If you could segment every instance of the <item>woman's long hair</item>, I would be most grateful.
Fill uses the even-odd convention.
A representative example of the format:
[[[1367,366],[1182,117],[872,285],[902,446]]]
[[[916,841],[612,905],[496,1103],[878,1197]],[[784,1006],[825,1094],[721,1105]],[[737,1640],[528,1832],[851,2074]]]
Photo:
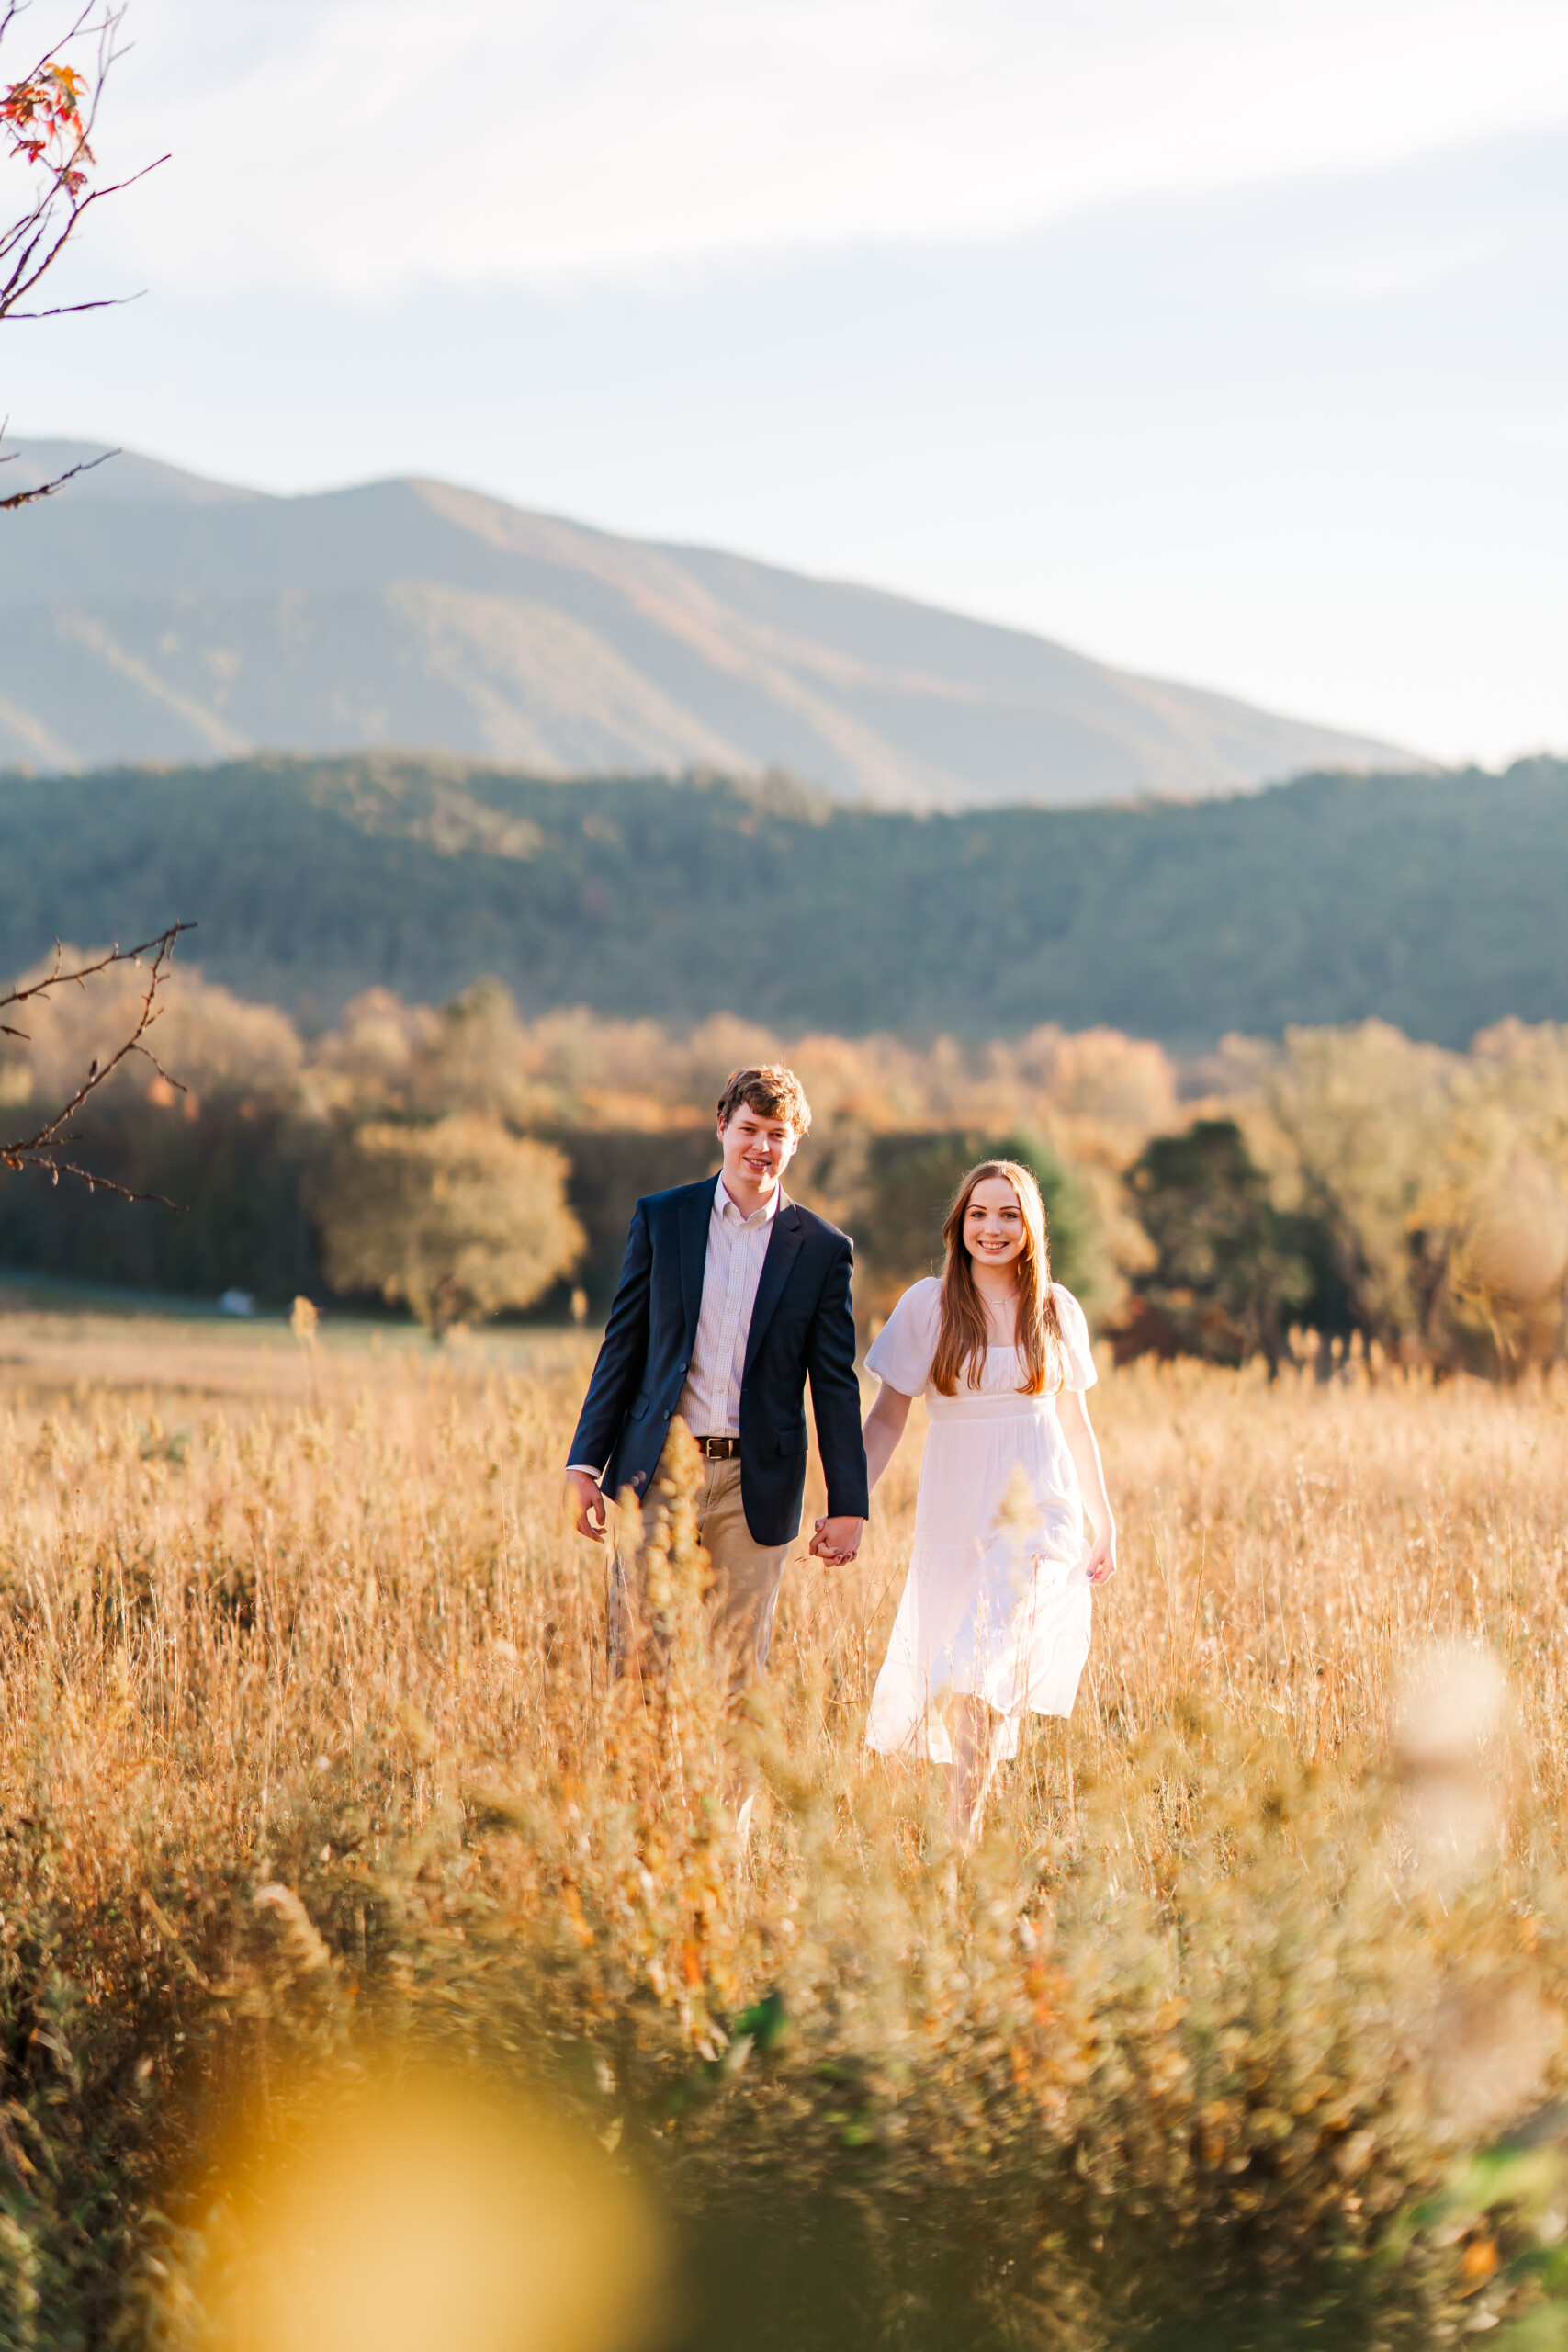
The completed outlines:
[[[986,1310],[974,1279],[973,1261],[964,1241],[964,1222],[972,1195],[978,1183],[989,1178],[1004,1178],[1015,1190],[1025,1228],[1025,1247],[1016,1261],[1016,1340],[1026,1376],[1020,1384],[1021,1394],[1041,1394],[1050,1383],[1059,1388],[1065,1376],[1065,1346],[1052,1284],[1044,1210],[1037,1182],[1028,1168],[1012,1160],[990,1159],[973,1167],[963,1180],[942,1227],[945,1260],[942,1282],[941,1323],[930,1379],[940,1394],[954,1395],[961,1373],[971,1389],[979,1388],[990,1340]]]

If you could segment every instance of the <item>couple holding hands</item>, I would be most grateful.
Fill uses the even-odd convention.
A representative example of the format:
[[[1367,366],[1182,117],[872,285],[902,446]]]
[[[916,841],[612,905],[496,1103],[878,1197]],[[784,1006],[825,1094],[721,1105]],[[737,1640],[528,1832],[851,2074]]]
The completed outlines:
[[[1071,1294],[1051,1281],[1043,1210],[1034,1178],[1015,1161],[983,1161],[965,1176],[943,1225],[944,1272],[907,1290],[865,1357],[882,1386],[862,1429],[848,1236],[785,1195],[781,1180],[811,1120],[802,1085],[790,1069],[773,1065],[733,1071],[717,1105],[720,1175],[638,1201],[620,1282],[571,1448],[566,1502],[579,1533],[604,1542],[609,1498],[637,1496],[639,1508],[618,1512],[611,1578],[610,1645],[617,1671],[630,1657],[646,1548],[669,1504],[660,1465],[671,1419],[682,1417],[704,1456],[697,1532],[713,1566],[715,1637],[729,1651],[735,1693],[766,1668],[782,1568],[801,1524],[807,1446],[804,1393],[808,1379],[829,1503],[808,1551],[832,1566],[855,1558],[874,1488],[902,1437],[913,1396],[924,1394],[929,1418],[909,1570],[867,1721],[867,1744],[879,1753],[925,1756],[950,1768],[950,1819],[960,1844],[974,1841],[996,1766],[1016,1751],[1022,1713],[1070,1713],[1090,1639],[1091,1588],[1115,1573],[1115,1529],[1084,1393],[1097,1378],[1083,1312]],[[745,1841],[750,1799],[737,1826]]]

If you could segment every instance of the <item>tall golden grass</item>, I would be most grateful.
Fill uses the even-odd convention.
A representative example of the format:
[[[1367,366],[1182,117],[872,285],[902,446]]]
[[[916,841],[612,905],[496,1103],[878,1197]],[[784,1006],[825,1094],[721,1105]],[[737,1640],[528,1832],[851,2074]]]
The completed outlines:
[[[767,1696],[748,1727],[765,1786],[750,1857],[734,1848],[721,1691],[704,1652],[700,1557],[680,1519],[661,1602],[675,1632],[669,1677],[642,1692],[605,1681],[602,1560],[561,1528],[558,1471],[591,1351],[572,1339],[412,1346],[8,1315],[0,1329],[7,1395],[0,1454],[1,2341],[218,2345],[233,2219],[250,2193],[233,2119],[276,2140],[295,2088],[398,2053],[516,2080],[648,2177],[675,2232],[811,2232],[844,2334],[805,2312],[812,2263],[795,2263],[750,2334],[755,2343],[1119,2344],[1150,2312],[1211,2313],[1215,2280],[1247,2278],[1396,2340],[1555,2323],[1551,2245],[1564,2230],[1550,2104],[1563,2087],[1568,1757],[1561,1623],[1568,1573],[1568,1386],[1559,1375],[1506,1390],[1348,1365],[1334,1385],[1146,1363],[1108,1376],[1092,1397],[1122,1528],[1122,1574],[1098,1604],[1090,1668],[1071,1724],[1038,1724],[1002,1778],[981,1852],[955,1858],[925,1770],[868,1757],[861,1725],[909,1549],[919,1431],[895,1463],[852,1575],[798,1558],[787,1574]],[[1532,2116],[1535,2154],[1478,2157]]]

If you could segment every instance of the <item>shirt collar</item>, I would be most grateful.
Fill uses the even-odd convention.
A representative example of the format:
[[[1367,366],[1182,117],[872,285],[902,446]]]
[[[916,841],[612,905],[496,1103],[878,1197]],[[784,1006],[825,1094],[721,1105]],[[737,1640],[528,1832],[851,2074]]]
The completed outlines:
[[[782,1184],[777,1188],[760,1212],[754,1212],[749,1216],[728,1193],[721,1172],[716,1181],[713,1209],[714,1216],[722,1218],[731,1210],[736,1220],[744,1226],[749,1225],[758,1218],[763,1223],[772,1222],[784,1198]]]

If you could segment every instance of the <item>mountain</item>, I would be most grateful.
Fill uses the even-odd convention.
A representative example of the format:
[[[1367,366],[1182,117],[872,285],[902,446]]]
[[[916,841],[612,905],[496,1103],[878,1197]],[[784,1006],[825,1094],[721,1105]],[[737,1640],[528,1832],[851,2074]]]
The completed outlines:
[[[924,814],[848,808],[783,785],[634,777],[558,784],[467,764],[383,755],[0,781],[0,973],[19,971],[60,936],[81,943],[146,937],[177,916],[200,923],[184,953],[243,994],[330,1018],[348,996],[376,983],[431,1001],[494,973],[530,1013],[584,1002],[605,1015],[654,1015],[682,1027],[725,1010],[781,1030],[985,1038],[1053,1021],[1075,1030],[1103,1023],[1200,1053],[1229,1031],[1278,1035],[1285,1025],[1384,1017],[1415,1036],[1457,1046],[1500,1017],[1568,1020],[1568,763],[1537,759],[1497,775],[1318,775],[1257,795],[1185,805]]]
[[[1115,670],[1026,632],[983,624],[871,589],[815,580],[719,552],[624,539],[434,481],[396,480],[310,496],[273,497],[202,480],[124,453],[80,476],[50,500],[0,518],[0,763],[68,772],[122,762],[236,759],[263,749],[322,753],[383,745],[442,750],[556,776],[594,772],[790,771],[843,799],[902,808],[1191,797],[1244,791],[1307,768],[1361,769],[1410,762],[1388,745],[1260,711],[1223,695]],[[23,442],[0,482],[7,493],[98,453],[92,444]]]

